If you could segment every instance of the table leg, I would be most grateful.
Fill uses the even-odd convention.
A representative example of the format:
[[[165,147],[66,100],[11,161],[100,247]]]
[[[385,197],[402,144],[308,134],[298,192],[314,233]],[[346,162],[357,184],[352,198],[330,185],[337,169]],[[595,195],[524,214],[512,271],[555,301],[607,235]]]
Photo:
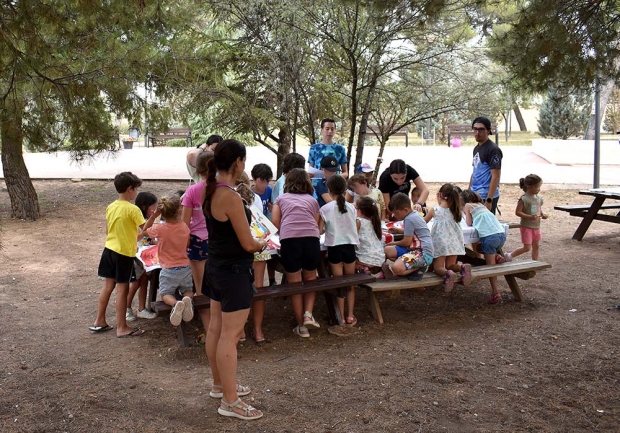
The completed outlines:
[[[344,320],[340,313],[338,306],[337,296],[333,293],[329,291],[323,291],[324,296],[332,325],[344,325]],[[331,274],[326,258],[326,253],[321,251],[321,256],[319,259],[317,271],[318,278],[328,278]]]
[[[580,224],[576,230],[572,238],[575,240],[581,241],[583,237],[589,228],[591,224],[598,212],[601,208],[606,198],[604,197],[596,197],[592,203],[588,211],[583,218]]]
[[[367,294],[369,306],[370,311],[375,321],[381,324],[384,323],[383,319],[382,314],[378,300],[375,294],[370,287],[367,290]]]
[[[524,300],[524,296],[522,291],[514,275],[505,275],[505,278],[513,294],[514,299],[519,302],[525,301]]]

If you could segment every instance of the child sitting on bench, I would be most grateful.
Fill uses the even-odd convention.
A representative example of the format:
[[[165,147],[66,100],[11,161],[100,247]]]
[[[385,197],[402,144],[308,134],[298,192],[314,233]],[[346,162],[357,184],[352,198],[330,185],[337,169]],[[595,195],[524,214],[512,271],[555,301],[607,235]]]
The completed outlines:
[[[403,240],[389,243],[384,250],[387,259],[395,262],[391,267],[387,261],[382,266],[384,278],[391,279],[416,273],[415,278],[419,280],[433,260],[433,244],[428,226],[418,212],[413,211],[411,201],[405,193],[398,193],[391,197],[389,206],[395,218],[404,222]]]

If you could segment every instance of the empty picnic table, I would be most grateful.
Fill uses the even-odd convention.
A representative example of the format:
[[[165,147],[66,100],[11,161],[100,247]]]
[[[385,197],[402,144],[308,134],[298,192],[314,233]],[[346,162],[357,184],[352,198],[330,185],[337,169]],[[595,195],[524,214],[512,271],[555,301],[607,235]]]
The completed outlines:
[[[572,238],[581,241],[589,228],[593,220],[598,220],[620,224],[620,211],[615,215],[611,215],[598,212],[602,209],[620,209],[620,202],[614,203],[605,203],[606,199],[620,201],[620,189],[609,189],[599,188],[579,191],[579,195],[587,195],[595,197],[593,201],[590,205],[573,205],[555,206],[554,209],[567,212],[571,215],[583,218],[580,224],[576,230]]]

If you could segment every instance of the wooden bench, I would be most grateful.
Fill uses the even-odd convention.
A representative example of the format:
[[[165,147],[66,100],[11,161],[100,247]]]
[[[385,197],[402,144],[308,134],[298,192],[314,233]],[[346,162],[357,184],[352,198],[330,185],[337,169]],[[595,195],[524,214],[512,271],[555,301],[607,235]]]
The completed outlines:
[[[487,265],[472,267],[472,281],[500,276],[504,276],[511,290],[516,301],[523,301],[524,297],[516,278],[525,280],[533,278],[539,270],[550,268],[550,264],[544,262],[529,260],[516,262],[516,261],[493,265]],[[361,288],[366,289],[368,294],[369,308],[374,319],[381,324],[384,322],[380,307],[375,293],[379,292],[412,289],[420,289],[428,287],[443,285],[443,278],[433,273],[426,273],[421,281],[411,281],[403,277],[391,280],[379,280],[373,283],[361,284]]]
[[[554,209],[557,210],[567,212],[572,216],[584,217],[586,213],[591,209],[591,205],[563,205],[559,206],[554,206]],[[600,209],[620,209],[620,203],[605,203],[601,205]]]
[[[166,144],[167,140],[184,138],[186,141],[186,147],[190,147],[192,145],[191,130],[190,128],[182,127],[177,128],[170,128],[164,132],[155,132],[149,135],[149,140],[151,144],[151,147],[155,147],[156,144],[160,143]]]
[[[448,146],[451,147],[451,139],[454,137],[466,137],[475,135],[471,124],[450,124],[447,126],[448,134]],[[492,124],[490,135],[495,135],[495,144],[499,144],[499,137],[497,129],[497,125]]]
[[[395,137],[400,136],[405,137],[405,146],[408,147],[408,145],[409,131],[407,127],[403,127],[398,130],[390,135],[390,137]],[[370,132],[376,137],[381,135],[381,133],[378,126],[376,125],[368,125],[367,127]],[[371,136],[367,133],[366,138],[368,138]]]
[[[335,293],[331,293],[332,290],[353,286],[372,283],[377,280],[375,277],[364,274],[357,274],[349,276],[320,278],[316,280],[305,283],[288,283],[261,288],[258,292],[254,294],[253,301],[257,301],[281,297],[285,297],[312,292],[322,292],[325,294],[331,321],[334,323],[343,324],[343,319],[340,314]],[[173,308],[161,301],[151,303],[151,308],[160,316],[168,317]],[[179,345],[187,347],[189,345],[187,327],[185,322],[181,322],[181,325],[177,327]],[[198,311],[209,307],[210,300],[205,296],[198,296],[194,298],[194,310]]]

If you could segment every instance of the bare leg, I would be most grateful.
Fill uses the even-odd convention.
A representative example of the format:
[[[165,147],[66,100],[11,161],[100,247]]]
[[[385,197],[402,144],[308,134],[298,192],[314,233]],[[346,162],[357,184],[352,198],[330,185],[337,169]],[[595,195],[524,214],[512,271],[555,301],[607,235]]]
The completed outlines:
[[[539,248],[540,244],[539,241],[533,241],[532,246],[532,260],[539,260]]]
[[[355,287],[350,287],[350,289],[347,293],[346,297],[347,303],[347,318],[354,318],[355,294]],[[354,262],[349,264],[344,264],[344,275],[354,275],[355,271],[356,263]],[[350,321],[344,320],[348,323]]]
[[[303,295],[291,295],[291,301],[294,314],[299,326],[303,326]],[[293,273],[286,273],[287,283],[301,282],[302,280],[301,271]]]
[[[259,342],[264,341],[264,336],[262,328],[262,324],[264,316],[265,304],[265,300],[261,301],[256,301],[252,303],[252,312],[254,332],[253,332],[255,341]],[[265,268],[268,262],[262,261],[257,262],[253,262],[254,272],[254,285],[259,290],[264,287],[264,280]]]
[[[132,306],[133,300],[136,294],[140,288],[140,283],[141,279],[135,281],[130,283],[126,302],[127,304],[127,308],[131,308]]]
[[[305,294],[303,298],[304,310],[313,313],[313,310],[316,298],[316,292],[311,292]],[[311,281],[316,280],[317,277],[316,270],[306,271],[308,270],[302,270],[303,281]],[[303,323],[303,312],[302,314],[302,325]]]
[[[238,398],[237,393],[236,368],[237,366],[237,344],[242,335],[245,324],[249,315],[249,309],[245,309],[229,313],[225,312],[221,312],[222,321],[220,337],[217,344],[216,353],[216,361],[221,381],[224,401],[233,402]]]
[[[330,267],[333,277],[339,277],[343,275],[343,263],[341,262],[342,263],[332,264],[334,263],[329,263]],[[345,317],[344,307],[345,303],[345,298],[343,297],[338,296],[337,299],[338,309],[339,307],[341,317]]]
[[[516,249],[512,252],[510,254],[513,258],[530,251],[532,249],[532,245],[528,244],[525,244],[521,247]]]
[[[489,279],[491,286],[492,291],[491,295],[492,297],[499,294],[497,282],[497,277],[490,277]],[[485,260],[487,265],[495,265],[496,263],[495,254],[484,254]]]
[[[115,303],[116,305],[117,329],[117,336],[118,336],[127,334],[133,330],[127,326],[126,319],[127,296],[129,288],[129,283],[117,283],[116,286],[117,290],[117,294]]]
[[[211,299],[210,306],[211,316],[206,341],[205,348],[212,374],[213,380],[213,384],[219,385],[222,384],[218,367],[216,360],[218,344],[221,333],[222,322],[221,303]]]
[[[196,291],[196,295],[201,295],[202,283],[204,275],[206,260],[199,261],[191,260],[190,262],[190,266],[195,287]]]
[[[98,298],[98,303],[97,316],[95,321],[94,326],[106,326],[107,324],[105,316],[106,316],[106,310],[112,293],[116,285],[115,279],[110,278],[106,278],[104,282],[104,286]]]
[[[148,277],[146,272],[139,278],[138,300],[139,304],[138,305],[138,311],[143,311],[146,307],[146,301],[148,282]],[[128,302],[128,308],[132,305]]]
[[[433,260],[433,269],[434,273],[440,276],[444,277],[447,271],[446,266],[446,258],[447,257],[443,256],[442,257],[438,257]]]

